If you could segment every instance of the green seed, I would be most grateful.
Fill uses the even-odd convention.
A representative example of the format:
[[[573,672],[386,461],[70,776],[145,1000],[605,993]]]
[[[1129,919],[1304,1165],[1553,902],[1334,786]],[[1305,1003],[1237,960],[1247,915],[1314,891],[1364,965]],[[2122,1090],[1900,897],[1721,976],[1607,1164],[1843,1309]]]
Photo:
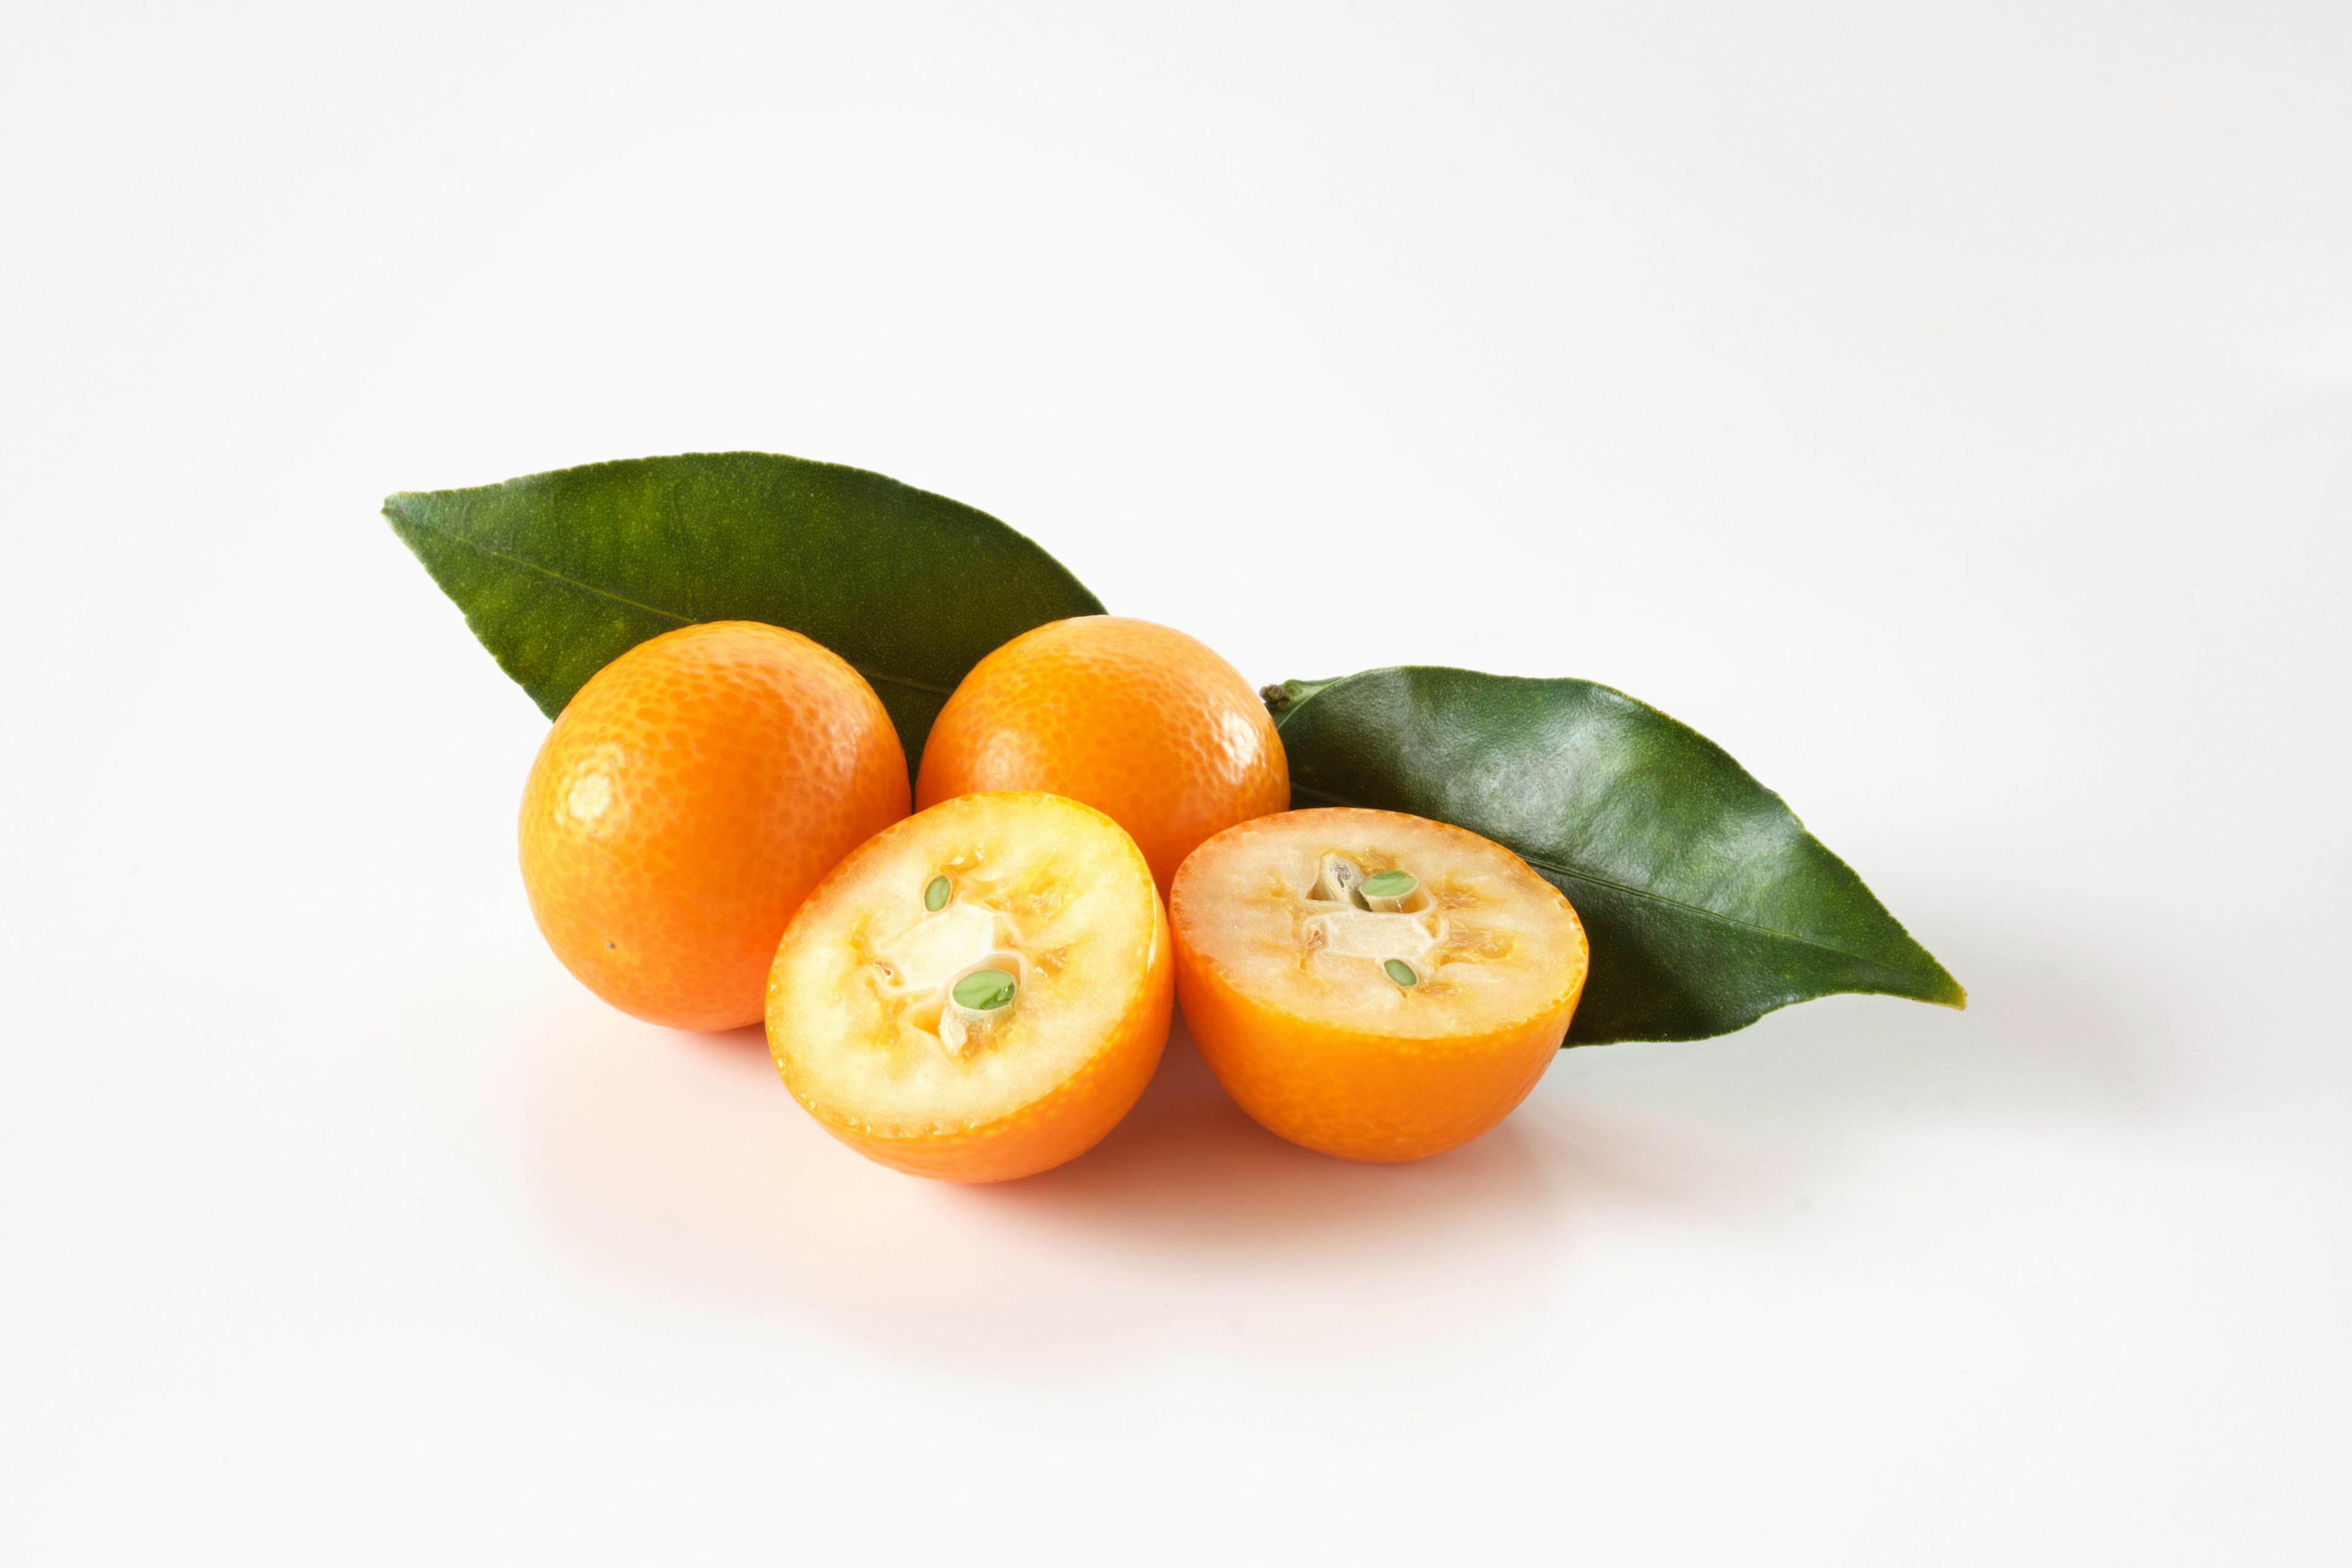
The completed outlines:
[[[1407,871],[1390,869],[1372,874],[1360,884],[1360,889],[1367,898],[1400,898],[1411,893],[1417,886],[1417,879]]]
[[[928,911],[938,912],[945,907],[950,896],[951,887],[950,879],[943,875],[934,879],[926,888],[923,901]]]
[[[1391,959],[1383,963],[1383,969],[1388,977],[1399,986],[1409,988],[1418,984],[1418,975],[1412,966],[1402,961]]]
[[[975,1011],[987,1012],[998,1009],[1011,1003],[1017,986],[1013,975],[999,969],[982,969],[967,974],[956,982],[951,991],[952,998],[958,1005]]]

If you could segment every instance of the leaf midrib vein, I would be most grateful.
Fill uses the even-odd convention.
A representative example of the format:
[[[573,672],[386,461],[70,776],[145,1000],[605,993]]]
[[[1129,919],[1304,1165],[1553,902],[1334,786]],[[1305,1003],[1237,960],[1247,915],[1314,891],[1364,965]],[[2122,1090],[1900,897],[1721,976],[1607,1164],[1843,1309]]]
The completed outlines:
[[[518,556],[411,516],[403,516],[411,525],[487,557],[539,575],[578,591],[670,620],[680,626],[695,624],[690,616],[580,581],[541,563]],[[944,698],[950,695],[950,688],[883,670],[855,660],[846,661],[869,681],[889,684]]]
[[[1883,960],[1798,933],[1782,931],[1587,872],[1555,864],[1547,859],[1515,850],[1531,866],[1539,870],[1664,905],[1700,918],[1806,946],[1900,973]],[[1363,807],[1360,804],[1293,782],[1294,793],[1307,794],[1338,805]]]

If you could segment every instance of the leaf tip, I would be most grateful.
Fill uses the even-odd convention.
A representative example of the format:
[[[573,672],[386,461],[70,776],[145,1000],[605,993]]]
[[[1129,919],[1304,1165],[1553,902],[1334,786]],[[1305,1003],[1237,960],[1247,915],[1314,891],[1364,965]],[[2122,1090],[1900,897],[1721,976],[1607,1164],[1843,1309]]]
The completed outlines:
[[[1916,1000],[1964,1012],[1968,1005],[1968,992],[1947,969],[1922,949],[1922,955],[1926,957],[1932,971],[1932,977],[1925,989],[1914,994]]]

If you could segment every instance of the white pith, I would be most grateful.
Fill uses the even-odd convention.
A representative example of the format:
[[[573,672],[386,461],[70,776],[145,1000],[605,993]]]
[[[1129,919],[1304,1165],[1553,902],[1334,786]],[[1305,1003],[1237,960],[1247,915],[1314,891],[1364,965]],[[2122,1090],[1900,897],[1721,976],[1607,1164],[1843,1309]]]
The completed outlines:
[[[937,913],[929,913],[880,952],[884,984],[894,995],[913,996],[943,989],[993,952],[1019,949],[1020,934],[1007,917],[977,902],[957,900]]]
[[[1417,967],[1443,939],[1443,917],[1431,910],[1426,915],[1368,912],[1350,909],[1310,916],[1302,933],[1310,946],[1319,943],[1323,951],[1335,955],[1359,957],[1377,963],[1395,959]]]
[[[979,902],[958,898],[938,912],[928,912],[903,936],[880,952],[876,965],[883,995],[904,1008],[902,1016],[914,1027],[932,1034],[950,1055],[960,1056],[974,1042],[991,1036],[1011,1019],[1015,1003],[987,1010],[966,1007],[953,1000],[953,987],[967,975],[981,969],[998,968],[1014,976],[1016,1004],[1028,971],[1019,931],[1009,917]]]

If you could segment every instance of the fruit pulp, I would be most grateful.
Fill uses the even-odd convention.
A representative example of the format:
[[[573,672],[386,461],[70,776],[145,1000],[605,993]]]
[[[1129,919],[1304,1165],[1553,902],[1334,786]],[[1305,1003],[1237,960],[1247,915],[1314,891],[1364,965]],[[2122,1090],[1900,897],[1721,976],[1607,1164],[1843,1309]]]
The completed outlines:
[[[973,1182],[1010,1179],[1057,1165],[1093,1146],[1130,1108],[1150,1079],[1168,1035],[1172,1002],[1172,953],[1164,910],[1141,850],[1108,816],[1075,801],[1039,792],[961,795],[895,824],[856,850],[817,888],[784,932],[770,974],[766,1016],[772,1056],[793,1095],[834,1135],[883,1163],[918,1174]]]

